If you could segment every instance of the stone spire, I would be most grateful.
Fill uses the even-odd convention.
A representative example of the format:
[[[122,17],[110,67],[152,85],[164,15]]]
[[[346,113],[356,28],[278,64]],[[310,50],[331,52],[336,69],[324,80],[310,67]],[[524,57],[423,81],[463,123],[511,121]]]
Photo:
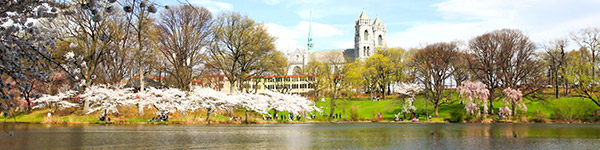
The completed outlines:
[[[380,19],[378,18],[380,17],[377,17],[374,22],[374,25],[381,25],[382,23]]]
[[[309,52],[312,51],[314,45],[312,37],[311,25],[312,23],[312,11],[310,11],[309,23],[308,38],[307,45],[307,49]]]
[[[365,11],[363,10],[359,18],[360,19],[368,19],[369,18]]]

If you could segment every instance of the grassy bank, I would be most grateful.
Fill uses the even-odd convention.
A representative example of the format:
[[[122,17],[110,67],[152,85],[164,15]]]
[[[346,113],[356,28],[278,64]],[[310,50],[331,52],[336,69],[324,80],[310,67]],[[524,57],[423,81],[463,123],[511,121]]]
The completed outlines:
[[[498,119],[498,116],[488,116],[488,118],[498,122],[595,122],[600,121],[598,114],[600,110],[592,101],[577,97],[560,97],[562,98],[534,99],[523,99],[528,108],[526,112],[519,111],[517,115],[510,119]],[[372,120],[379,111],[385,120],[393,120],[395,114],[401,111],[401,106],[403,105],[402,98],[397,96],[391,96],[379,101],[373,101],[369,98],[340,99],[336,100],[337,107],[334,112],[342,114],[342,120]],[[443,122],[452,117],[452,113],[456,111],[464,112],[464,104],[461,104],[461,100],[456,93],[446,98],[449,99],[447,103],[441,103],[438,112],[438,118],[434,114],[434,107],[430,102],[426,102],[422,95],[417,96],[417,99],[414,104],[420,117],[420,121]],[[328,113],[330,112],[330,100],[326,98],[325,102],[317,101],[318,106]],[[501,100],[494,101],[494,112],[499,112],[498,107],[504,106]],[[427,120],[426,118],[428,113],[433,119]],[[352,113],[357,114],[355,119],[351,116]],[[409,118],[411,114],[407,114],[406,117]],[[477,117],[472,120],[477,121]]]
[[[534,99],[523,99],[528,108],[526,113],[521,112],[513,118],[509,119],[500,119],[496,116],[488,116],[488,120],[495,122],[596,122],[600,120],[597,113],[600,109],[591,101],[577,97],[560,97],[562,98]],[[384,121],[392,121],[395,114],[401,111],[402,101],[402,97],[394,96],[390,96],[378,101],[372,101],[368,98],[337,99],[335,113],[341,114],[341,118],[334,119],[333,121],[372,121],[378,112],[382,114]],[[158,121],[159,122],[148,121],[155,117],[155,110],[145,109],[143,114],[139,112],[136,107],[125,107],[120,109],[120,114],[112,114],[108,116],[113,124],[161,124],[165,123],[180,124],[206,124],[206,112],[202,111],[192,112],[187,114],[175,113],[170,116],[170,121],[166,122]],[[100,112],[88,114],[84,114],[80,108],[76,108],[56,111],[52,116],[48,117],[49,109],[35,110],[31,112],[18,114],[8,119],[0,117],[0,121],[5,122],[46,123],[108,123],[99,121]],[[464,105],[460,103],[460,99],[456,93],[447,96],[448,102],[440,104],[438,117],[434,117],[434,109],[432,104],[426,101],[422,95],[417,96],[417,99],[414,104],[420,117],[420,122],[445,122],[452,117],[453,112],[464,112]],[[248,121],[252,123],[292,123],[315,122],[324,122],[329,121],[327,116],[330,112],[331,107],[329,98],[325,98],[324,102],[320,100],[316,102],[317,106],[324,111],[321,113],[315,113],[315,118],[310,120],[306,119],[299,121],[289,121],[288,119],[269,121],[263,120],[263,116],[255,113],[249,113]],[[223,111],[211,114],[210,119],[212,123],[241,123],[245,118],[245,110],[236,110],[231,112]],[[494,112],[498,112],[498,107],[503,106],[502,100],[494,101]],[[474,122],[479,122],[478,118],[466,117]],[[279,115],[288,115],[288,112],[280,112]],[[427,114],[431,115],[432,119],[426,119]],[[411,116],[407,113],[406,117],[407,119]],[[272,110],[269,114],[273,114]]]

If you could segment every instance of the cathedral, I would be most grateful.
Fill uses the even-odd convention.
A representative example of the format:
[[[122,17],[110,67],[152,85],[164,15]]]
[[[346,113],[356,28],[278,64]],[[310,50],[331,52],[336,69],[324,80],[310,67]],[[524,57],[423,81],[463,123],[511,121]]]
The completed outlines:
[[[307,49],[303,50],[298,49],[288,54],[287,53],[288,63],[288,75],[300,74],[299,70],[312,61],[318,61],[334,65],[336,67],[340,67],[344,64],[353,62],[357,59],[364,60],[375,54],[377,49],[382,47],[386,47],[386,29],[384,23],[377,17],[374,21],[363,11],[359,17],[355,22],[355,27],[354,48],[341,49],[322,51],[315,51],[312,49],[313,45],[312,41],[310,25],[309,26]]]

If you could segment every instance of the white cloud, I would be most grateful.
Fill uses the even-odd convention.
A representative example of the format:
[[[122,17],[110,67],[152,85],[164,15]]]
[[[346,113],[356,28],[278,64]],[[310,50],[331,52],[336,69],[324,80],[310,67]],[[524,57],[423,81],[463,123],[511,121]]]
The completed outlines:
[[[354,48],[355,45],[353,44],[355,44],[354,41],[335,41],[334,40],[333,45],[335,45],[336,48]]]
[[[280,2],[280,0],[262,0],[263,2],[264,3],[268,5],[273,5],[281,3]]]
[[[440,42],[447,42],[456,40],[467,41],[476,36],[495,30],[506,28],[520,29],[534,41],[540,43],[568,36],[569,32],[576,31],[582,28],[592,26],[598,26],[600,23],[600,11],[595,7],[600,5],[600,1],[585,1],[535,0],[450,0],[433,5],[438,13],[444,19],[438,21],[417,23],[405,30],[400,32],[388,33],[388,46],[399,46],[407,48],[416,47],[429,43]]]
[[[330,37],[343,34],[343,32],[332,26],[326,24],[322,24],[314,22],[312,22],[311,26],[312,32],[312,36],[317,38],[321,38]],[[311,22],[306,21],[302,21],[293,29],[301,34],[304,34],[304,36],[308,36],[309,24]]]
[[[446,19],[456,19],[460,18],[465,19],[476,19],[499,18],[513,18],[516,14],[517,8],[525,6],[528,2],[539,1],[537,0],[520,0],[516,1],[504,0],[449,0],[433,5],[437,7],[437,11]]]
[[[317,19],[325,17],[321,14],[323,13],[316,13],[312,11],[314,10],[308,9],[301,9],[303,10],[298,10],[296,13],[300,18],[305,19]]]
[[[276,44],[276,48],[279,50],[285,51],[297,49],[304,49],[307,47],[304,45],[307,41],[308,31],[309,22],[303,21],[292,27],[287,27],[276,24],[270,23],[265,23],[265,27],[266,27],[270,34],[278,38]],[[344,34],[343,32],[332,26],[326,24],[322,24],[313,22],[312,25],[312,32],[313,38],[326,38]]]
[[[412,27],[407,30],[402,32],[390,33],[387,34],[389,47],[398,47],[413,48],[422,46],[428,44],[439,42],[448,42],[452,41],[461,40],[465,41],[482,33],[487,32],[486,26],[481,23],[429,23],[427,24],[422,24]]]
[[[211,11],[212,12],[226,11],[230,11],[234,9],[234,7],[232,4],[224,2],[209,0],[190,0],[189,2],[192,4],[200,5],[205,7]]]

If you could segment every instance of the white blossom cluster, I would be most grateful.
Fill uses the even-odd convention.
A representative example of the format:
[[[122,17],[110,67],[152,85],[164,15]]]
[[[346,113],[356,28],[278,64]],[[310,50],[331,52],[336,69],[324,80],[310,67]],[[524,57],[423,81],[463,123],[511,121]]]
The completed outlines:
[[[117,106],[123,106],[132,105],[140,102],[136,100],[133,93],[131,88],[111,88],[105,85],[95,85],[85,89],[85,90],[82,94],[78,95],[85,100],[85,103],[89,103],[90,108],[86,114],[88,114],[99,110],[103,110],[109,113],[119,113]]]
[[[78,95],[91,106],[87,114],[97,111],[102,110],[108,113],[119,113],[118,106],[127,106],[136,105],[141,108],[156,108],[157,114],[162,115],[177,112],[184,113],[195,111],[203,108],[211,113],[220,110],[229,110],[242,108],[262,114],[266,114],[268,110],[286,111],[296,115],[316,111],[320,112],[321,110],[317,108],[313,102],[301,96],[274,92],[268,92],[264,95],[258,94],[241,93],[232,95],[228,95],[210,88],[199,87],[187,92],[174,88],[162,89],[150,88],[145,91],[136,93],[130,88],[113,87],[105,85],[95,85],[87,88],[83,93]],[[65,98],[73,96],[77,94],[73,90],[58,94],[55,96],[46,95],[35,102],[40,104],[38,108],[44,107],[50,104],[73,107],[75,104],[66,103]]]
[[[163,114],[169,114],[178,111],[184,113],[191,108],[187,107],[188,102],[186,97],[187,93],[178,89],[174,88],[168,89],[157,89],[151,87],[146,91],[137,93],[140,98],[136,102],[141,108],[146,107],[150,108],[153,107],[157,109],[156,113],[160,115]]]
[[[411,83],[398,83],[397,86],[394,87],[394,91],[401,94],[405,95],[410,96],[410,98],[404,102],[403,106],[402,107],[402,111],[399,113],[411,113],[416,111],[417,109],[413,104],[416,98],[415,99],[415,94],[424,89],[417,84]]]
[[[38,109],[42,108],[55,106],[59,108],[59,109],[63,109],[71,107],[75,107],[79,105],[78,104],[67,101],[67,99],[71,98],[76,95],[77,91],[70,90],[65,92],[60,92],[59,94],[55,95],[51,95],[43,94],[40,98],[32,100],[32,103],[34,103],[33,109]]]
[[[271,108],[278,111],[286,111],[295,115],[299,115],[300,114],[314,111],[321,112],[321,110],[315,106],[313,102],[308,100],[304,97],[297,95],[280,93],[276,92],[271,92],[269,91],[265,93],[265,94],[270,97],[266,99],[270,102],[269,103]]]

